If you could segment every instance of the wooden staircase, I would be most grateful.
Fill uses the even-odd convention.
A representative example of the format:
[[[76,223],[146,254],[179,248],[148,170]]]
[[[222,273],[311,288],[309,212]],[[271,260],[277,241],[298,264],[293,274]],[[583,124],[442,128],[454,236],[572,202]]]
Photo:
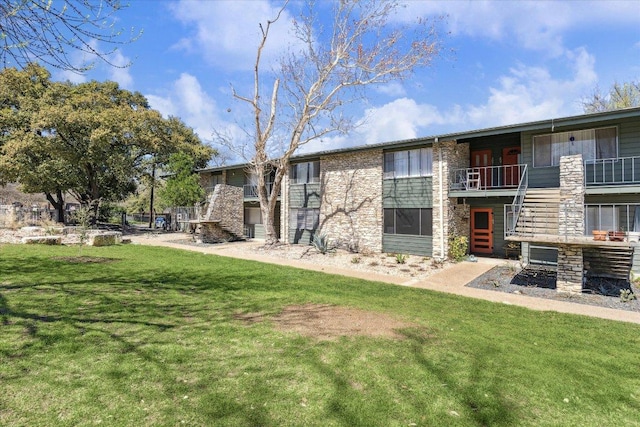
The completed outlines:
[[[560,201],[560,188],[528,189],[525,195],[524,199],[515,229],[517,235],[525,236],[544,235],[550,235],[557,236],[559,230],[558,225],[558,221]]]

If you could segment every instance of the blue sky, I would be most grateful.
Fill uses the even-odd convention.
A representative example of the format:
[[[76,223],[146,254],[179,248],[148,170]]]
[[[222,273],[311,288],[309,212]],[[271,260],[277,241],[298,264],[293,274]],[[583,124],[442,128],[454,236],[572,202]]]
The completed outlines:
[[[573,115],[582,113],[581,100],[593,93],[595,88],[606,89],[613,83],[640,79],[640,1],[406,1],[394,21],[411,23],[417,18],[447,17],[439,26],[444,52],[429,68],[420,69],[408,80],[368,89],[368,103],[355,106],[348,112],[358,119],[367,117],[365,124],[346,136],[334,136],[306,147],[305,151],[315,151],[447,133]],[[101,64],[84,76],[53,71],[54,79],[78,82],[90,79],[118,81],[124,88],[141,92],[149,99],[151,106],[166,115],[178,116],[196,131],[204,141],[212,140],[213,129],[235,136],[240,144],[244,134],[241,128],[249,117],[231,96],[231,85],[240,93],[251,94],[252,70],[258,38],[258,24],[273,17],[282,2],[265,0],[236,1],[226,0],[130,0],[131,6],[118,13],[118,27],[144,30],[136,42],[121,46],[111,59],[115,63],[134,62],[128,69],[111,69]],[[278,47],[287,44],[291,15],[286,14],[274,28],[267,56],[274,55]]]

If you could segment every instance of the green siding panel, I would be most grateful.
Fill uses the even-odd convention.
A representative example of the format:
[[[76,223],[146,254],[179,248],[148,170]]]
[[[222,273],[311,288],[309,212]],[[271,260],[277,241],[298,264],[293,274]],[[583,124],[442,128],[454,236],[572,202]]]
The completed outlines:
[[[383,208],[429,208],[433,206],[433,186],[431,177],[421,177],[417,178],[411,178],[389,179],[383,181]]]
[[[289,202],[290,208],[320,208],[321,198],[321,183],[312,183],[310,184],[291,184],[289,188]]]
[[[261,239],[265,239],[265,229],[263,224],[255,224],[254,227],[254,238]]]
[[[400,235],[383,234],[382,247],[383,252],[388,253],[400,253],[424,256],[432,256],[432,236],[426,236]]]
[[[243,187],[245,183],[245,171],[242,168],[227,170],[227,184],[233,186],[239,187]]]

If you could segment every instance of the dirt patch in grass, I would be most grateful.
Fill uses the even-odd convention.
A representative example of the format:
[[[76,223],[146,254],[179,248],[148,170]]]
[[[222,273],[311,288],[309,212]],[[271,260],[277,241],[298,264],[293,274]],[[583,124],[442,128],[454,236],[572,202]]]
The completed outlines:
[[[333,340],[340,337],[363,336],[396,339],[401,339],[405,337],[398,330],[416,326],[398,320],[384,314],[344,307],[330,305],[310,304],[287,306],[281,313],[268,319],[275,324],[276,328],[282,331],[293,332],[320,340]],[[267,319],[263,313],[245,313],[235,315],[236,319],[251,323],[261,322]]]
[[[83,264],[94,263],[98,264],[107,263],[118,261],[118,259],[112,258],[101,257],[83,256],[66,256],[64,257],[53,257],[54,260],[77,264]]]

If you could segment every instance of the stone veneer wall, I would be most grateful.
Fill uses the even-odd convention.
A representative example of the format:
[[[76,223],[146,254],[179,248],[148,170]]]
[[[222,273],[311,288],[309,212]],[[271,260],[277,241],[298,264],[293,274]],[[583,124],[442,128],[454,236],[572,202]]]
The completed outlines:
[[[382,199],[383,160],[382,150],[339,154],[321,157],[321,187],[322,195],[320,213],[320,232],[326,234],[332,241],[340,243],[343,247],[354,250],[382,251],[382,225],[383,220]]]
[[[208,209],[203,221],[215,221],[221,229],[238,238],[242,237],[244,233],[244,197],[243,188],[222,184],[218,184],[215,188],[211,196]],[[205,232],[217,235],[219,230],[210,230]],[[216,228],[212,226],[210,227],[203,227],[203,232],[205,228]],[[223,239],[228,241],[228,238]]]
[[[560,157],[560,195],[559,218],[559,236],[584,236],[584,173],[582,155],[573,155]],[[583,276],[583,252],[581,247],[574,245],[558,245],[558,260],[556,288],[558,292],[577,293],[582,292]]]
[[[434,142],[433,149],[433,258],[444,259],[448,257],[449,243],[449,238],[455,234],[469,237],[469,206],[457,205],[457,198],[449,198],[449,184],[451,170],[469,167],[469,143],[459,144],[455,141],[448,141]],[[442,178],[442,204],[440,195]]]

